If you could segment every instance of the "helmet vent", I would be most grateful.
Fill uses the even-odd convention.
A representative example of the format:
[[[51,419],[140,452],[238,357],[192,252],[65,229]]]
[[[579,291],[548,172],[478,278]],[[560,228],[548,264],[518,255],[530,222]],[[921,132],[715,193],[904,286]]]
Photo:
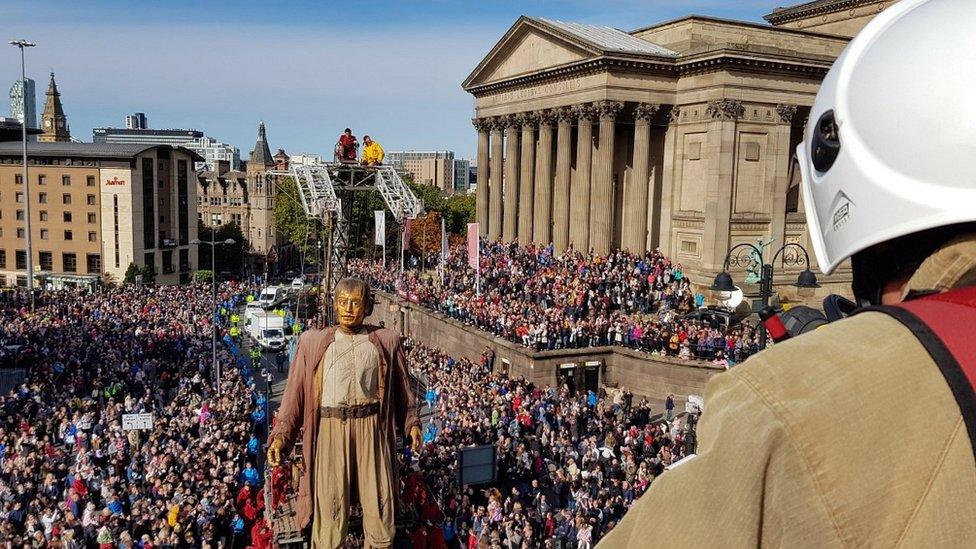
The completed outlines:
[[[840,151],[840,143],[837,131],[833,110],[829,110],[822,115],[814,128],[811,155],[812,162],[816,170],[820,172],[825,172],[829,170],[834,163]]]

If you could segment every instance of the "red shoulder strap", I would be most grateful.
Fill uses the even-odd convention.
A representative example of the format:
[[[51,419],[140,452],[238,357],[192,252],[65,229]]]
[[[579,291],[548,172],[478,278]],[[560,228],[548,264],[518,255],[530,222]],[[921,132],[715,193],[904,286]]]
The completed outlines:
[[[976,287],[968,287],[904,302],[894,307],[873,308],[887,313],[900,321],[913,332],[939,367],[951,390],[963,416],[976,457]]]
[[[970,389],[976,390],[976,286],[974,286],[928,296],[900,304],[899,307],[910,312],[924,322],[941,341],[958,364],[969,383]]]

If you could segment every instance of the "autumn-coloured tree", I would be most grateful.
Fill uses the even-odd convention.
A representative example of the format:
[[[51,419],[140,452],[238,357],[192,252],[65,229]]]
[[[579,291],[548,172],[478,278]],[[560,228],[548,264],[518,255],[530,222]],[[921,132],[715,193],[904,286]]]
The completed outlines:
[[[411,225],[410,246],[412,250],[426,252],[435,252],[440,251],[441,243],[441,217],[440,212],[432,211],[425,215],[411,221]]]

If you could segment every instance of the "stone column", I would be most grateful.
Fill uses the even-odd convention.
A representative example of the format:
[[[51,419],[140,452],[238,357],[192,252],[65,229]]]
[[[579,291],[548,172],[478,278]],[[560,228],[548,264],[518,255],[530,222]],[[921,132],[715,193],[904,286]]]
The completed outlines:
[[[591,202],[590,181],[592,158],[592,123],[596,116],[596,111],[591,104],[583,104],[573,107],[578,121],[576,177],[572,183],[570,195],[570,208],[569,237],[570,243],[576,249],[586,254],[589,250],[589,227]]]
[[[490,182],[488,228],[487,233],[489,240],[494,241],[500,239],[502,232],[503,206],[503,134],[504,124],[501,118],[491,118],[490,151]]]
[[[553,112],[558,119],[557,134],[557,155],[553,194],[553,224],[552,237],[555,253],[559,253],[565,250],[569,243],[570,191],[572,167],[572,125],[576,118],[574,110],[568,107],[562,107]]]
[[[659,218],[659,241],[658,246],[665,255],[672,257],[676,255],[672,249],[672,236],[671,232],[674,196],[677,183],[676,172],[678,163],[677,152],[680,148],[678,144],[678,134],[682,131],[679,125],[681,121],[681,107],[677,105],[672,105],[668,115],[668,125],[665,138],[662,167],[662,183]]]
[[[648,204],[650,192],[650,140],[651,130],[650,121],[660,108],[659,104],[639,103],[635,110],[635,122],[634,147],[632,165],[632,177],[625,189],[623,204],[624,209],[621,247],[635,253],[643,252],[646,248],[649,222],[648,215]]]
[[[599,147],[595,158],[594,175],[591,187],[590,232],[589,244],[597,254],[605,256],[610,252],[612,239],[614,199],[613,168],[615,133],[615,118],[623,107],[622,102],[610,101],[600,101],[595,105],[599,116]]]
[[[798,106],[789,104],[777,104],[776,109],[780,123],[776,124],[769,132],[769,147],[767,148],[765,161],[774,175],[774,184],[770,236],[782,245],[786,243],[786,197],[790,182],[790,166],[794,153],[790,148],[792,124]],[[777,270],[782,265],[776,265]]]
[[[479,236],[487,236],[489,212],[488,208],[489,198],[489,138],[490,124],[488,120],[475,118],[472,121],[478,133],[477,166],[478,164],[476,198],[476,209],[477,215],[476,219],[479,224]]]
[[[519,195],[519,140],[518,133],[520,122],[516,116],[510,115],[505,117],[505,137],[504,186],[502,238],[505,243],[515,240],[517,233],[517,222],[519,211],[518,205]]]
[[[537,147],[534,182],[535,194],[532,241],[540,245],[545,245],[552,242],[551,228],[552,222],[552,127],[556,117],[553,112],[548,110],[537,113],[539,121],[539,136]]]
[[[518,116],[521,126],[520,180],[519,189],[518,243],[523,246],[532,241],[532,232],[534,212],[534,198],[535,192],[534,181],[535,159],[535,125],[538,118],[535,113],[523,113]]]
[[[703,244],[701,267],[706,277],[713,276],[723,268],[724,260],[731,243],[731,218],[735,161],[735,146],[738,120],[744,115],[744,108],[741,101],[727,98],[708,102],[705,115],[711,119],[707,125],[707,135],[705,149],[708,153],[706,171]]]

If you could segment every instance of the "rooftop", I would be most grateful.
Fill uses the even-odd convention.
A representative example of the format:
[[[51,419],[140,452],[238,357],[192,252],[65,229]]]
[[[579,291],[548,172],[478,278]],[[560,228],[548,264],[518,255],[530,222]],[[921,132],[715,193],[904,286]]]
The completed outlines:
[[[822,13],[824,14],[854,8],[860,5],[867,4],[876,0],[814,0],[789,7],[778,7],[771,13],[763,17],[765,20],[774,25],[780,25],[794,20],[801,19]]]
[[[28,150],[28,156],[45,157],[63,156],[97,158],[131,159],[145,151],[156,148],[171,148],[188,154],[195,160],[203,161],[203,157],[193,151],[180,147],[173,147],[169,145],[121,144],[109,143],[41,142],[29,142],[27,146]],[[19,141],[0,143],[0,156],[22,155],[22,145]]]
[[[671,50],[631,35],[621,30],[611,27],[536,18],[530,18],[551,26],[565,33],[569,34],[606,52],[611,52],[633,54],[643,54],[668,57],[676,57],[678,53]]]

